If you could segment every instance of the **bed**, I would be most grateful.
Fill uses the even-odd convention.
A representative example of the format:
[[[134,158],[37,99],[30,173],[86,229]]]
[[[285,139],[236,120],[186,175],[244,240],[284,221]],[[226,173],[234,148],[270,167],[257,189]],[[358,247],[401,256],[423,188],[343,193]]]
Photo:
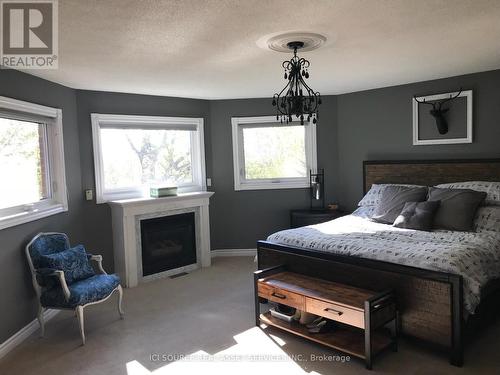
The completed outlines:
[[[400,327],[403,334],[447,349],[450,354],[450,363],[460,366],[463,362],[464,330],[466,321],[469,316],[478,312],[489,294],[498,291],[500,272],[500,236],[476,233],[462,233],[442,231],[426,232],[394,228],[386,224],[380,224],[369,221],[361,213],[343,217],[327,223],[272,234],[267,241],[258,241],[258,268],[263,269],[282,264],[292,271],[367,288],[377,289],[393,288],[397,296],[401,314]],[[429,185],[460,181],[500,181],[500,159],[489,160],[478,159],[454,161],[367,161],[363,163],[363,189],[366,194],[373,183],[391,183]]]

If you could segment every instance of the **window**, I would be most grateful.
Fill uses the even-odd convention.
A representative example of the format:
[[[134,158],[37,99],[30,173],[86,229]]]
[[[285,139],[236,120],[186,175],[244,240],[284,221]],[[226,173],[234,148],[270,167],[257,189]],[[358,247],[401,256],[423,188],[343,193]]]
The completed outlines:
[[[96,193],[97,203],[113,200],[140,197],[148,194],[147,189],[151,186],[178,186],[178,192],[201,191],[206,189],[205,176],[203,132],[203,118],[186,118],[92,114],[92,121],[94,144],[94,156],[96,175]]]
[[[0,188],[0,229],[9,227],[31,221],[68,210],[64,164],[62,130],[62,110],[43,106],[4,97],[0,97],[0,175],[4,178]]]
[[[316,125],[309,123],[302,125],[298,122],[292,122],[288,124],[282,124],[273,116],[264,116],[260,117],[246,117],[232,118],[233,152],[235,190],[273,189],[284,188],[303,188],[309,186],[308,174],[310,169],[316,169]]]

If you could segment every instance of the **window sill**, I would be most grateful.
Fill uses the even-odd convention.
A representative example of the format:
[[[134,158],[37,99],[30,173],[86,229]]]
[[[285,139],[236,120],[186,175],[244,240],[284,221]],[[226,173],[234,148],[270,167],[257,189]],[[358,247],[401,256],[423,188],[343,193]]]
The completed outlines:
[[[33,221],[64,212],[68,211],[67,207],[62,204],[57,203],[46,207],[31,211],[23,212],[17,214],[1,217],[0,218],[0,230],[19,225]]]
[[[290,189],[303,189],[311,187],[308,182],[302,183],[278,182],[276,183],[241,183],[235,186],[235,191],[254,190],[269,190]]]

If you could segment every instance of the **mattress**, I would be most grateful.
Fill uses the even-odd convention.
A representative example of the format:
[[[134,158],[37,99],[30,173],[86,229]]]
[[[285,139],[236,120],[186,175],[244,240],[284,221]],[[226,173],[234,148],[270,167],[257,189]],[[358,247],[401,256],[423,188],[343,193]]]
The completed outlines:
[[[277,232],[269,236],[267,240],[279,244],[341,255],[365,258],[383,261],[430,270],[446,272],[463,276],[464,309],[472,315],[480,302],[481,290],[489,281],[500,277],[500,233],[488,232],[477,233],[473,232],[435,231],[429,232],[396,228],[390,225],[373,222],[367,218],[354,215],[348,215],[325,223]]]

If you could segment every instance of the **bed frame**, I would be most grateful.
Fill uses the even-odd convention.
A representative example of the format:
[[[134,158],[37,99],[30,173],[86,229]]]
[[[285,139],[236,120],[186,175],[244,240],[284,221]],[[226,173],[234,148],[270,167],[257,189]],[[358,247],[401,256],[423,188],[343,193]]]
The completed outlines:
[[[282,264],[290,271],[375,290],[394,289],[397,297],[400,311],[400,331],[403,335],[421,340],[427,345],[446,349],[450,356],[450,363],[461,367],[463,363],[465,321],[463,314],[463,297],[462,276],[363,258],[344,256],[281,245],[266,241],[258,241],[257,252],[259,270]],[[426,185],[430,186],[443,183],[463,181],[500,181],[500,159],[474,159],[470,160],[391,161],[363,161],[363,187],[365,194],[374,183],[396,183]],[[498,291],[499,283],[495,281],[484,290],[489,292]]]

